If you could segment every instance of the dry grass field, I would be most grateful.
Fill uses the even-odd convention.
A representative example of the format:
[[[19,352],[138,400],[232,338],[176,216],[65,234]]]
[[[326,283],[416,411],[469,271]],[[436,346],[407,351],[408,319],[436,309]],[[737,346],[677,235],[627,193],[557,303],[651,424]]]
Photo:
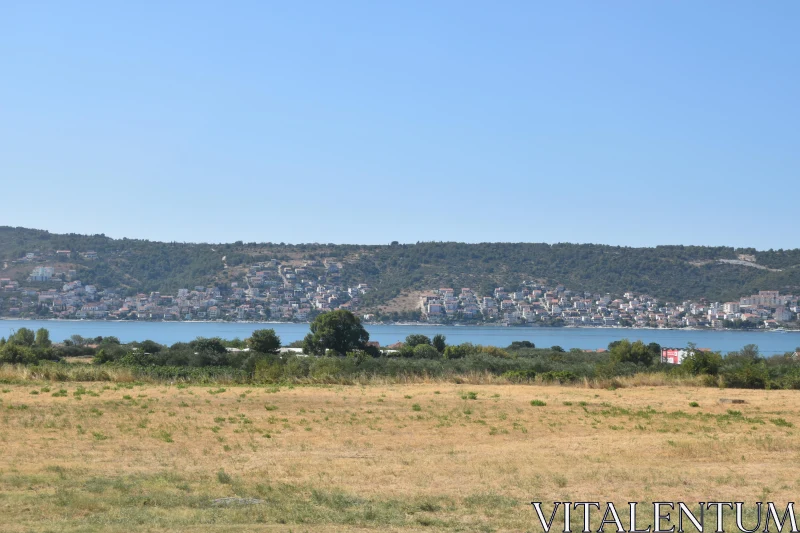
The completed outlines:
[[[641,387],[607,390],[552,386],[427,384],[370,386],[218,387],[117,384],[40,383],[0,386],[0,532],[257,531],[330,532],[355,531],[541,531],[529,502],[538,501],[791,501],[800,488],[800,473],[789,467],[799,459],[797,391],[751,391],[680,387]],[[746,399],[743,405],[720,404],[721,397]],[[250,498],[258,501],[215,501],[227,497]]]

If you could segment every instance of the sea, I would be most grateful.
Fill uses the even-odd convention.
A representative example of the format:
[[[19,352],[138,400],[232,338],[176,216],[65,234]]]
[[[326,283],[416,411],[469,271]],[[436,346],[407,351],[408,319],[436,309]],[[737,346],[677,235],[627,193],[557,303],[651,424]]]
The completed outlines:
[[[698,347],[726,353],[739,350],[747,344],[756,344],[763,355],[771,355],[794,351],[800,346],[800,331],[752,331],[663,329],[543,327],[461,326],[443,326],[408,324],[379,325],[365,324],[371,340],[386,346],[401,341],[411,334],[416,333],[432,336],[438,334],[445,335],[448,344],[469,343],[502,347],[510,345],[512,341],[530,341],[538,347],[560,346],[566,350],[577,348],[591,350],[606,348],[610,342],[626,338],[632,341],[655,342],[664,347],[684,347],[691,342]],[[309,325],[301,323],[205,322],[152,322],[69,320],[0,320],[0,337],[6,337],[15,330],[24,327],[31,329],[46,328],[55,343],[77,334],[84,337],[115,336],[123,342],[150,340],[166,345],[193,340],[198,337],[220,337],[225,339],[248,338],[255,329],[273,328],[284,345],[300,340],[309,332]]]

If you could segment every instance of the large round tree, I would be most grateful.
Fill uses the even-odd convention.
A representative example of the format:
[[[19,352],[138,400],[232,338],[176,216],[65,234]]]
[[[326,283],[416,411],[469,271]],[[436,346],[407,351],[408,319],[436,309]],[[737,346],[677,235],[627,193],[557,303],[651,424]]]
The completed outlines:
[[[253,331],[253,332],[250,338],[246,339],[247,344],[253,351],[265,354],[276,354],[280,352],[281,342],[274,329],[261,329]]]
[[[369,339],[369,334],[363,326],[359,317],[346,310],[337,310],[330,312],[324,313],[316,317],[310,326],[310,332],[305,338],[303,344],[303,351],[307,354],[324,355],[328,349],[342,355],[355,350],[366,350]]]

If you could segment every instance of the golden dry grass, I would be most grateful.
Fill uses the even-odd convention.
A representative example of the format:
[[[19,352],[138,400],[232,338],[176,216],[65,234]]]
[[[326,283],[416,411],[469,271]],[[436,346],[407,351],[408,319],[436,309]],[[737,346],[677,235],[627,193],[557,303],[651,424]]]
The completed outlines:
[[[800,486],[800,476],[788,467],[799,457],[797,394],[791,391],[737,391],[689,387],[641,387],[613,390],[553,386],[424,384],[351,386],[219,387],[113,384],[40,383],[2,386],[0,397],[0,531],[242,531],[539,531],[530,501],[791,501]],[[262,499],[259,505],[216,507],[211,500],[233,496]],[[719,404],[719,397],[745,398],[744,405]]]

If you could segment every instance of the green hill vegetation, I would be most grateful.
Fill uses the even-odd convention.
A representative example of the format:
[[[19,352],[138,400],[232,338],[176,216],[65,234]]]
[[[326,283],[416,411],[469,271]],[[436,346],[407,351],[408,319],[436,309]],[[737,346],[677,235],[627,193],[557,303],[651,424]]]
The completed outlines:
[[[135,239],[114,239],[101,235],[54,234],[47,231],[0,226],[0,277],[10,277],[24,283],[33,266],[54,263],[73,270],[82,282],[131,294],[150,291],[173,292],[180,288],[214,284],[223,287],[242,278],[245,270],[254,263],[271,260],[294,265],[306,261],[336,261],[343,265],[339,282],[345,287],[367,282],[372,290],[363,296],[365,306],[382,304],[403,293],[442,287],[469,287],[481,294],[488,294],[499,285],[513,290],[526,281],[537,281],[581,291],[619,295],[629,291],[648,294],[665,301],[698,300],[726,301],[760,290],[779,290],[788,294],[800,289],[800,249],[760,251],[750,248],[687,246],[664,246],[637,248],[590,244],[496,243],[471,244],[443,242],[429,242],[412,244],[360,245],[249,243],[238,242],[225,244],[158,242]],[[18,261],[31,252],[36,258],[23,264]],[[56,255],[57,250],[71,250],[70,256]],[[87,251],[97,252],[96,260],[85,256]]]

